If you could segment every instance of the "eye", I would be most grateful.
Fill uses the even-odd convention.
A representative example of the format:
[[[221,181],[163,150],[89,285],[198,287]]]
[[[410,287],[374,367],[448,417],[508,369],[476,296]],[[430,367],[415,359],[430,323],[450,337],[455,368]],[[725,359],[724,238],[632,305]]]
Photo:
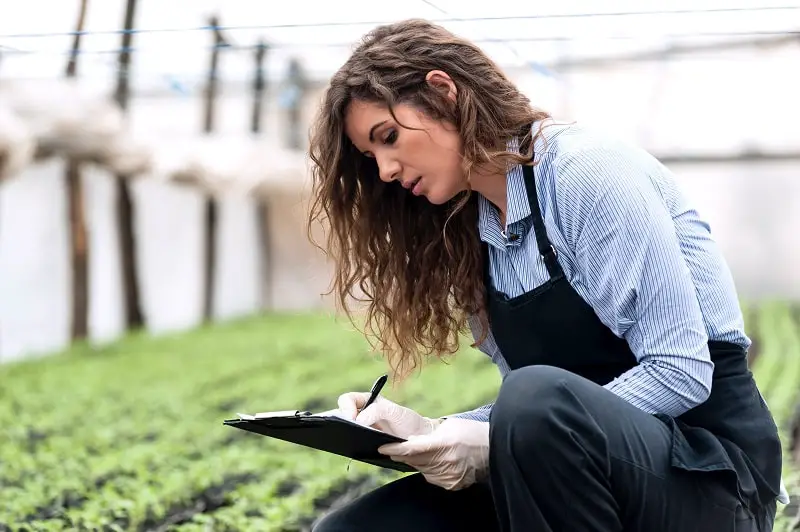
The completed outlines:
[[[397,139],[397,134],[398,136],[397,130],[393,129],[385,136],[384,142],[386,144],[393,144]]]

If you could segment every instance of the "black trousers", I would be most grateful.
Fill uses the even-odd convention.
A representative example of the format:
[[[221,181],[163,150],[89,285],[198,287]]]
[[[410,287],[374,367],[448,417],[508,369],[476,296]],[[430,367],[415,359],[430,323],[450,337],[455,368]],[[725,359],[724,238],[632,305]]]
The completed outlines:
[[[324,517],[313,530],[320,532],[371,531],[469,531],[560,532],[767,532],[772,530],[776,503],[753,514],[741,504],[735,494],[721,479],[706,473],[691,473],[669,466],[671,436],[667,427],[658,419],[633,406],[602,387],[573,374],[552,367],[534,366],[512,371],[504,381],[491,415],[489,480],[460,491],[448,491],[428,483],[421,475],[413,474],[379,488]]]

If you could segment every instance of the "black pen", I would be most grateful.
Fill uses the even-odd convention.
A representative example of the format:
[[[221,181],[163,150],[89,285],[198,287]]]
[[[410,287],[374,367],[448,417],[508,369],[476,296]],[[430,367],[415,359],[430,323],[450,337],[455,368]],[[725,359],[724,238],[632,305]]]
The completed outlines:
[[[362,411],[372,404],[377,398],[382,389],[386,383],[388,379],[388,375],[382,375],[376,380],[371,389],[370,396],[362,409]]]

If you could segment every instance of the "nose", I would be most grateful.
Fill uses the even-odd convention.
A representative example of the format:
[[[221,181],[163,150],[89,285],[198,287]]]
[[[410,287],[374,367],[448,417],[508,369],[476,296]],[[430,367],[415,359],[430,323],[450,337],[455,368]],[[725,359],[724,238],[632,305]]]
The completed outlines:
[[[377,160],[379,171],[379,176],[382,181],[388,183],[399,178],[400,174],[401,166],[398,161],[390,157],[384,157]]]

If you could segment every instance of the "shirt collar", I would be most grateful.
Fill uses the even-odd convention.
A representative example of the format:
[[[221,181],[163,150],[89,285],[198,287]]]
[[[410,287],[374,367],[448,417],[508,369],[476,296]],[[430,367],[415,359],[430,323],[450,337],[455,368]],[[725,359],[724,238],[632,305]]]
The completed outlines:
[[[506,227],[527,218],[531,213],[524,181],[524,177],[521,165],[517,164],[510,168],[507,174],[507,204]],[[500,225],[499,215],[494,207],[482,194],[479,198],[479,232],[481,239],[488,242],[490,234],[502,238],[499,233],[506,229]],[[518,138],[513,138],[507,144],[507,150],[518,153],[519,149]]]

